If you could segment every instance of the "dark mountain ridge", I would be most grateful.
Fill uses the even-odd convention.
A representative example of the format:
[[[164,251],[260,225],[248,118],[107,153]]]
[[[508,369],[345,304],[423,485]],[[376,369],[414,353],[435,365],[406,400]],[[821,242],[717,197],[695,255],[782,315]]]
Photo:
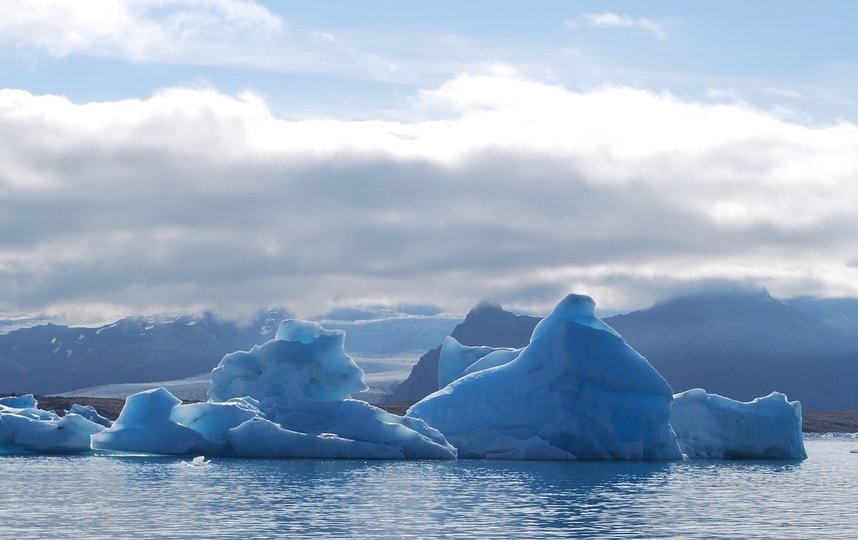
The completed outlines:
[[[685,296],[628,314],[606,317],[604,321],[614,328],[662,374],[676,393],[698,387],[736,399],[747,400],[778,390],[802,402],[805,408],[829,410],[858,410],[858,299],[833,299],[799,298],[784,301],[773,298],[766,290],[734,290]],[[464,344],[516,347],[525,346],[539,318],[515,316],[496,306],[477,306],[451,335]],[[414,367],[410,376],[387,400],[392,403],[411,403],[436,390],[439,346],[427,352]]]
[[[676,392],[698,387],[737,399],[746,400],[777,390],[801,401],[805,407],[819,409],[858,409],[858,393],[855,388],[858,377],[858,323],[858,299],[800,299],[781,301],[762,290],[753,292],[712,293],[679,298],[647,309],[605,319],[666,378]]]
[[[257,315],[249,326],[220,320],[210,313],[197,316],[188,315],[165,319],[130,317],[100,328],[72,327],[50,324],[21,329],[0,336],[0,392],[14,392],[57,393],[100,384],[160,380],[188,377],[212,369],[224,354],[235,350],[246,349],[273,336],[277,324],[286,314],[281,311],[265,311]]]
[[[517,348],[525,346],[529,341],[534,328],[541,318],[523,315],[516,315],[503,310],[500,305],[482,301],[470,311],[463,322],[456,326],[451,335],[464,345],[487,345],[495,347],[510,347]],[[408,378],[399,385],[384,401],[390,403],[409,403],[417,401],[438,389],[438,367],[441,345],[425,352],[414,366]]]
[[[799,298],[781,301],[762,290],[701,294],[674,299],[640,311],[604,318],[665,377],[676,393],[696,386],[733,398],[746,400],[777,390],[801,401],[806,409],[858,410],[858,299]],[[286,313],[280,309],[261,312],[246,326],[220,319],[210,314],[159,319],[132,317],[97,329],[45,324],[0,334],[0,392],[54,394],[102,384],[172,380],[210,371],[226,353],[248,349],[271,338]],[[410,376],[385,400],[391,403],[412,403],[437,389],[437,369],[441,337],[449,333],[464,345],[488,345],[498,347],[520,347],[526,345],[539,318],[511,314],[492,304],[480,303],[450,332],[456,319],[395,317],[358,321],[327,321],[326,326],[346,329],[346,350],[352,353],[383,354],[387,351],[425,350],[434,345],[413,367]]]
[[[259,311],[246,325],[220,318],[210,313],[166,318],[130,317],[99,328],[74,327],[52,324],[44,324],[0,334],[0,392],[53,394],[102,385],[159,381],[182,379],[211,371],[225,354],[238,350],[247,350],[274,337],[280,322],[290,316],[284,309]],[[323,320],[325,328],[346,330],[346,352],[363,357],[385,357],[424,350],[446,336],[461,319],[440,313],[424,315],[387,309],[340,314],[337,320]]]

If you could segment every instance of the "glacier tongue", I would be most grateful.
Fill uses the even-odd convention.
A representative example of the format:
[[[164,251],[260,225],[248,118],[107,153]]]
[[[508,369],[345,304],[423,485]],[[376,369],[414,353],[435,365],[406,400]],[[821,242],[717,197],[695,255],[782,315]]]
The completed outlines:
[[[680,459],[681,453],[669,422],[672,391],[662,377],[614,331],[593,314],[594,302],[588,297],[570,294],[535,328],[532,340],[515,359],[504,365],[466,375],[411,407],[406,416],[422,419],[442,432],[464,458],[511,457],[518,459],[617,459],[635,460]]]

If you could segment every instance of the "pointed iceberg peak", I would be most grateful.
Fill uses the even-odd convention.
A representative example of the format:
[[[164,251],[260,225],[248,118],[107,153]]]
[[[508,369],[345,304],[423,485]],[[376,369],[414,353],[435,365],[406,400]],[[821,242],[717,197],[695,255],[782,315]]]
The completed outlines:
[[[577,294],[569,294],[555,307],[551,314],[541,321],[534,330],[531,341],[534,341],[559,324],[566,322],[573,323],[608,332],[620,338],[618,333],[595,315],[595,301],[589,296]]]

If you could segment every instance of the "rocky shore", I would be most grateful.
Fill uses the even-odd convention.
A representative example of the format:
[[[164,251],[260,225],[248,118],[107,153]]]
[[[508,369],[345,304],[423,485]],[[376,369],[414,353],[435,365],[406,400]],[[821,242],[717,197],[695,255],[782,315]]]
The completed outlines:
[[[807,410],[803,411],[802,424],[803,432],[810,433],[858,433],[858,411],[833,411]]]

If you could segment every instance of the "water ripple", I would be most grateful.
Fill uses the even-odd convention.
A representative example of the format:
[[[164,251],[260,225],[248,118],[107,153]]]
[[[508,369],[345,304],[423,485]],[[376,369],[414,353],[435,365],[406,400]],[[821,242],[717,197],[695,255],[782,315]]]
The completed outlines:
[[[661,463],[489,462],[484,461],[424,462],[213,460],[204,466],[188,467],[190,460],[139,456],[39,457],[0,457],[0,538],[251,538],[550,538],[587,537],[610,538],[815,538],[858,538],[858,524],[855,520],[858,468],[854,439],[817,437],[806,441],[810,459],[800,462],[678,462]]]

